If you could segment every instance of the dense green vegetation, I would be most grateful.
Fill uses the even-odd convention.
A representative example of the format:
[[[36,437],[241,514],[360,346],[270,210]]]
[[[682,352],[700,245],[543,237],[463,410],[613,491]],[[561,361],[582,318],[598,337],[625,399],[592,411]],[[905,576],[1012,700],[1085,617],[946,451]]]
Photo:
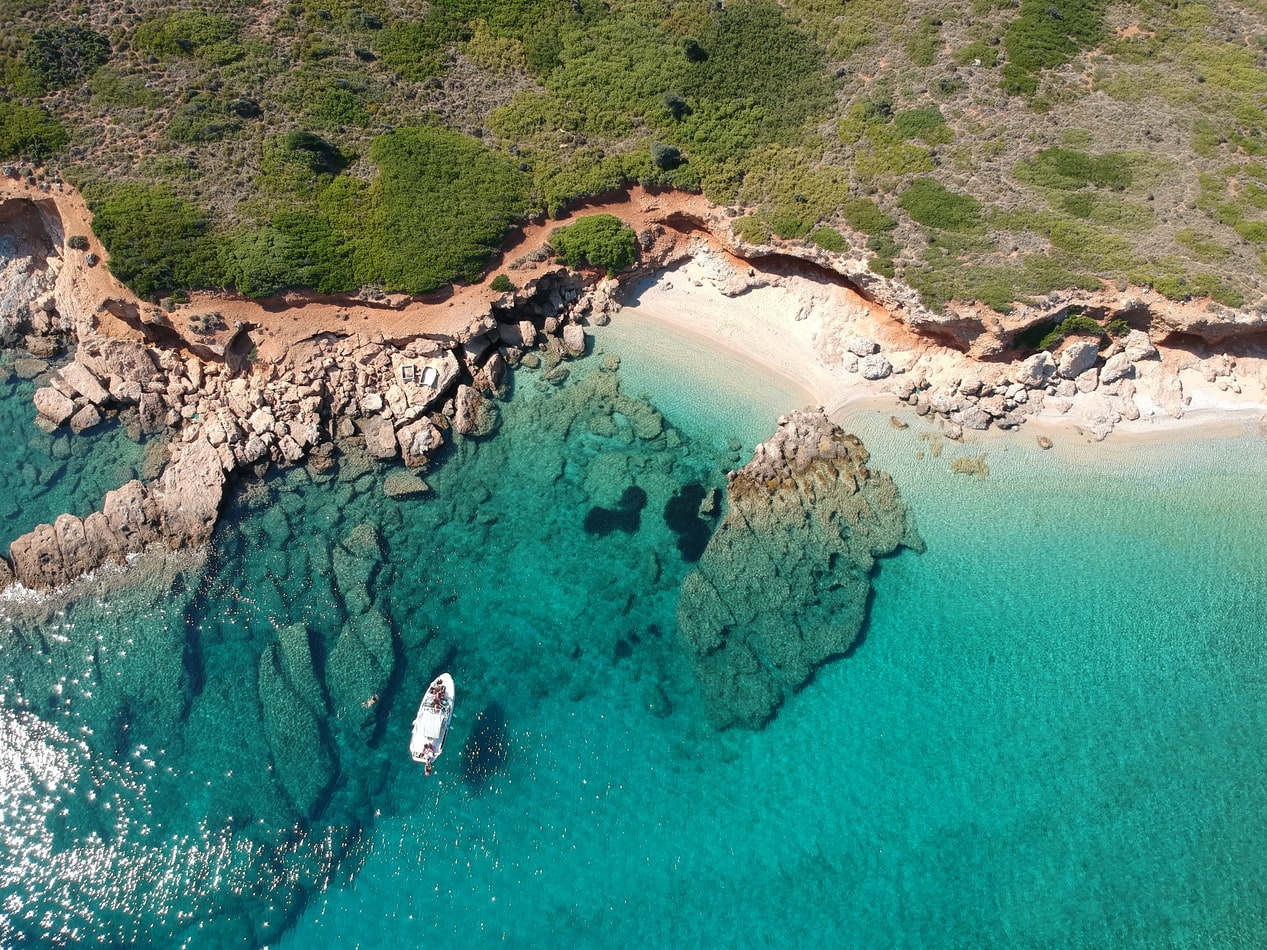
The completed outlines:
[[[214,243],[205,240],[209,225],[207,217],[193,204],[177,196],[168,187],[126,184],[115,187],[89,190],[87,196],[94,214],[94,231],[111,252],[110,268],[113,274],[143,297],[149,297],[181,287],[206,285],[215,281],[217,269],[217,249]]]
[[[588,265],[608,271],[618,271],[630,266],[636,260],[637,240],[635,233],[616,216],[607,213],[580,217],[573,224],[554,229],[549,236],[550,243],[562,261],[573,267]]]
[[[737,234],[759,244],[777,237],[867,258],[873,271],[908,282],[931,305],[978,299],[1001,311],[1067,287],[1136,281],[1178,298],[1206,295],[1223,305],[1260,304],[1267,280],[1267,10],[1262,4],[1156,0],[1110,5],[1103,0],[850,1],[750,0],[445,0],[402,6],[371,0],[295,0],[267,7],[200,0],[176,8],[156,0],[79,5],[0,0],[0,159],[55,162],[91,195],[94,207],[131,208],[186,252],[179,261],[162,240],[140,241],[117,219],[102,235],[120,273],[149,295],[200,282],[262,296],[292,285],[344,292],[365,285],[421,293],[450,280],[475,280],[509,223],[526,215],[557,215],[573,201],[634,183],[698,190],[731,209]]]

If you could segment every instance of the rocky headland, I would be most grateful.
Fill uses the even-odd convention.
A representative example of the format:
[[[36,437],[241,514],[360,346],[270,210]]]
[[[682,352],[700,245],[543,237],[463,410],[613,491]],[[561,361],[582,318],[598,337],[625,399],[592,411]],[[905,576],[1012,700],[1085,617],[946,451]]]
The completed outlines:
[[[904,546],[921,551],[922,542],[890,476],[868,467],[868,453],[856,437],[845,433],[819,409],[798,411],[782,418],[773,437],[756,448],[751,462],[728,475],[726,514],[704,551],[697,568],[683,582],[677,609],[679,636],[693,660],[711,716],[719,728],[735,724],[757,727],[772,717],[789,693],[803,685],[824,660],[847,653],[862,630],[875,560]]]

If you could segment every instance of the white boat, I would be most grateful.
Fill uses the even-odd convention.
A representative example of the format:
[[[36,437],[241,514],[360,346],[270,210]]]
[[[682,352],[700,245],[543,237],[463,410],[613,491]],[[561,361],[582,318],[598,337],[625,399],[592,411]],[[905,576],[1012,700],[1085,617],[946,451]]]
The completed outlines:
[[[414,761],[423,763],[429,776],[435,759],[441,754],[451,719],[455,694],[453,679],[447,672],[434,679],[424,695],[413,723],[410,752]]]

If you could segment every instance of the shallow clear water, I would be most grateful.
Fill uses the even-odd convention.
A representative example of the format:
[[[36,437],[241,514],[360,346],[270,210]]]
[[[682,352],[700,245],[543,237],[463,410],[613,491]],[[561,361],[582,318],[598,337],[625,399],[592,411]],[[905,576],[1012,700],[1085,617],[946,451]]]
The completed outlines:
[[[0,354],[0,457],[5,464],[4,490],[0,492],[0,536],[4,545],[42,523],[51,523],[59,514],[70,513],[82,517],[101,507],[105,493],[140,475],[145,455],[144,446],[128,438],[118,423],[105,424],[79,436],[63,429],[49,435],[34,425],[36,414],[31,399],[41,380],[22,380],[12,372],[12,354]]]
[[[561,395],[524,373],[497,436],[458,445],[417,500],[391,501],[381,493],[385,470],[345,457],[332,481],[298,470],[241,491],[227,513],[210,561],[130,591],[81,599],[60,617],[13,621],[0,653],[0,797],[8,867],[0,866],[0,931],[11,943],[48,935],[210,946],[242,940],[305,947],[444,945],[574,946],[787,944],[797,946],[1258,946],[1266,942],[1267,666],[1260,635],[1267,616],[1264,445],[1257,436],[1100,451],[1065,442],[1043,454],[1024,436],[965,448],[890,427],[887,414],[848,419],[905,494],[929,550],[884,559],[876,575],[864,644],[849,658],[826,665],[762,732],[711,730],[672,638],[676,587],[687,570],[659,513],[674,490],[691,480],[713,485],[800,397],[747,366],[714,366],[720,386],[699,387],[700,360],[631,323],[598,344],[621,353],[624,389],[662,409],[672,429],[650,441],[594,420],[579,364]],[[295,803],[273,770],[259,703],[260,657],[291,623],[304,622],[327,680],[347,616],[378,613],[391,620],[396,648],[369,740],[351,724],[357,710],[332,708],[325,740],[343,767],[310,831],[295,831]],[[426,682],[441,667],[453,670],[459,694],[452,734],[430,781],[406,760],[408,725]],[[631,482],[648,493],[637,531],[592,535],[583,526],[591,505],[611,506]],[[347,554],[368,524],[382,554],[353,583]],[[951,473],[950,459],[986,453],[985,479]]]

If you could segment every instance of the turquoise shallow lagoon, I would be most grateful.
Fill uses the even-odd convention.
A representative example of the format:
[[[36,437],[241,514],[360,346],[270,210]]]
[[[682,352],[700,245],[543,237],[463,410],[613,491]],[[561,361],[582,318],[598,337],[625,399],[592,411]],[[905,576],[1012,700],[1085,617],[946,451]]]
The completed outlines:
[[[885,946],[1260,946],[1267,942],[1267,689],[1264,441],[1251,430],[1214,439],[1087,447],[1070,438],[1044,454],[1028,434],[964,447],[890,427],[887,412],[848,418],[909,502],[928,549],[881,561],[861,645],[825,668],[760,732],[712,730],[674,640],[675,590],[688,569],[660,512],[683,484],[716,485],[801,397],[794,385],[664,337],[664,328],[630,319],[599,335],[598,346],[622,354],[622,389],[664,413],[665,433],[640,440],[622,414],[608,427],[578,397],[598,360],[578,364],[561,393],[523,372],[495,437],[460,444],[429,478],[429,495],[393,502],[381,493],[385,471],[346,457],[331,480],[299,470],[238,491],[206,565],[162,574],[133,591],[90,595],[35,621],[12,605],[0,657],[0,934],[8,944],[116,942],[202,946],[266,943],[292,947],[702,945]],[[314,824],[300,831],[263,741],[257,684],[260,658],[288,624],[305,623],[321,671],[347,617],[370,605],[391,620],[395,667],[370,741],[332,717],[327,741],[340,769]],[[437,668],[453,669],[459,693],[454,729],[432,780],[406,760],[408,725],[426,682]],[[583,526],[592,505],[610,506],[631,482],[648,497],[636,528],[594,535]],[[362,525],[372,525],[381,556],[354,593],[337,566],[339,548]],[[951,459],[985,454],[986,478],[951,473]]]

